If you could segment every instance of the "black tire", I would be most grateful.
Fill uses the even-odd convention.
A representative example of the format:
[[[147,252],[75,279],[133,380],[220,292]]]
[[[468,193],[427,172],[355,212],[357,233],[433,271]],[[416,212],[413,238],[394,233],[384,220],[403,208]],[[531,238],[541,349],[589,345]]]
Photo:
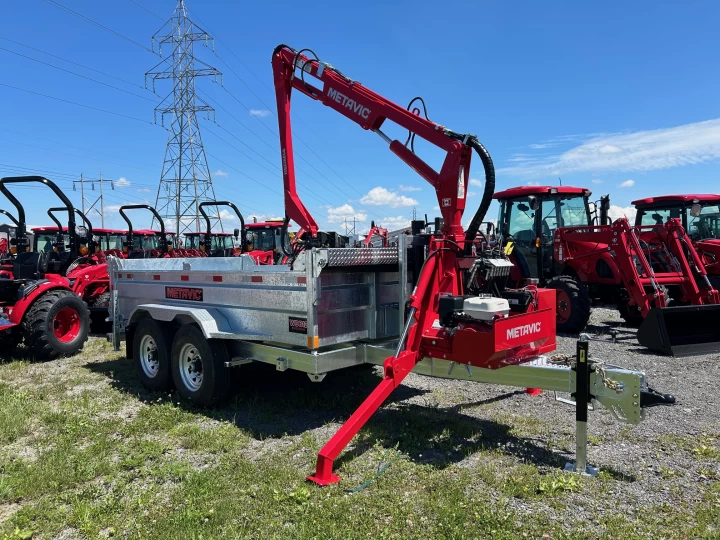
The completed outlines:
[[[90,323],[89,310],[83,301],[70,291],[66,290],[52,290],[42,294],[30,307],[22,320],[22,330],[25,343],[33,357],[40,360],[49,360],[61,357],[69,357],[81,351],[88,338]],[[68,330],[65,334],[60,335],[64,328]]]
[[[230,387],[230,377],[229,368],[225,367],[225,363],[230,359],[224,343],[220,340],[207,340],[197,326],[188,324],[180,327],[173,340],[171,356],[171,368],[173,380],[178,393],[181,397],[203,407],[214,405],[227,397]]]
[[[172,379],[170,361],[170,345],[172,341],[172,336],[168,330],[161,327],[154,319],[147,318],[141,320],[136,326],[133,337],[132,359],[139,379],[146,388],[152,391],[162,391],[169,390],[172,386]]]
[[[575,334],[580,332],[586,327],[590,317],[591,303],[587,287],[575,277],[566,275],[554,276],[548,281],[546,287],[556,290],[557,299],[556,314],[556,328],[558,332],[563,333]]]

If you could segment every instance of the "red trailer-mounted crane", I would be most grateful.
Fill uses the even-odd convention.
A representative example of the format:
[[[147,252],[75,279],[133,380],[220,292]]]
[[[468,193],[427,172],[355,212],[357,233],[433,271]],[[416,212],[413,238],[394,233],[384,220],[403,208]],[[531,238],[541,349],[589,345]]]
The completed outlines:
[[[502,274],[510,264],[501,252],[471,254],[478,230],[492,199],[495,183],[494,167],[488,152],[474,135],[458,133],[431,121],[412,105],[421,98],[414,99],[407,108],[401,107],[342,74],[339,70],[322,61],[309,48],[298,51],[281,44],[273,52],[272,61],[277,103],[286,215],[285,226],[292,218],[306,233],[299,243],[309,248],[320,244],[318,225],[300,199],[296,189],[292,133],[290,120],[291,92],[295,90],[335,110],[364,129],[375,133],[388,145],[390,150],[434,187],[443,219],[442,224],[430,237],[416,274],[415,288],[410,298],[405,327],[394,355],[385,359],[383,380],[359,408],[319,452],[316,473],[308,478],[322,486],[339,480],[332,470],[334,460],[375,411],[424,357],[440,358],[475,368],[496,369],[521,363],[555,348],[555,292],[531,286],[518,290],[508,290],[491,277]],[[461,219],[465,208],[472,152],[477,152],[485,171],[485,193],[467,231],[463,230]],[[441,168],[437,172],[414,152],[414,141],[417,136],[447,153]],[[513,299],[514,310],[482,318],[488,304],[509,306],[508,299]],[[385,124],[395,124],[409,133],[405,143],[388,136]]]
[[[370,247],[373,245],[372,242],[373,237],[376,236],[380,237],[382,243],[381,247],[388,247],[389,243],[388,234],[388,230],[385,228],[376,225],[374,221],[371,222],[371,227],[364,241],[364,247]]]

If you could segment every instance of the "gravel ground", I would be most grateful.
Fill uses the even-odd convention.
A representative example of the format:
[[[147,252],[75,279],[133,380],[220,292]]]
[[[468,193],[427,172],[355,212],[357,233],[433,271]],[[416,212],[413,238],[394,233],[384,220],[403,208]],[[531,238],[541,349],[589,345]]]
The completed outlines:
[[[717,417],[720,401],[717,386],[720,376],[720,354],[675,358],[651,354],[637,343],[634,330],[624,327],[616,310],[594,308],[589,328],[593,337],[605,339],[610,328],[618,329],[618,342],[591,341],[590,357],[615,365],[644,372],[651,387],[677,397],[675,406],[661,406],[647,409],[645,419],[640,425],[628,426],[617,422],[607,410],[589,412],[589,463],[624,480],[603,497],[591,497],[582,493],[561,511],[543,506],[542,511],[561,519],[565,513],[591,521],[600,512],[621,512],[626,515],[639,514],[651,505],[690,503],[698,501],[704,494],[703,486],[720,478],[719,456],[720,426]],[[492,401],[508,390],[503,387],[459,381],[449,381],[412,375],[404,382],[408,387],[429,391],[442,390],[444,395],[463,396],[449,400],[456,403],[487,403],[481,407],[462,408],[463,415],[508,422],[536,420],[541,424],[532,448],[512,448],[514,443],[506,443],[505,453],[533,463],[549,469],[558,464],[547,464],[546,448],[571,460],[574,454],[574,408],[555,401],[550,391],[534,398],[523,393],[513,393],[506,399]],[[558,336],[558,351],[574,355],[577,338]],[[515,509],[533,514],[543,502],[512,499]],[[405,401],[423,404],[423,396],[418,396]],[[520,438],[533,434],[520,428]],[[469,466],[473,466],[477,456],[471,456]]]

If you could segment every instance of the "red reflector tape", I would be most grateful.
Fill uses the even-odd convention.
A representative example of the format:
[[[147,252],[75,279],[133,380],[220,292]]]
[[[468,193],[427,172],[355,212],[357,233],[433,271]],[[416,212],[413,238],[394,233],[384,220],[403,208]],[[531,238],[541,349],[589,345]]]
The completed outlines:
[[[256,283],[262,283],[263,281],[263,277],[261,276],[251,276],[251,282]]]
[[[214,281],[212,282],[222,282],[223,280],[222,276],[213,276],[212,280]]]
[[[181,275],[181,281],[189,281],[189,276],[185,275]]]
[[[153,275],[153,280],[160,280],[160,275]]]
[[[117,277],[118,279],[122,279],[122,274],[120,273],[118,273]]]
[[[300,284],[306,284],[307,280],[306,281],[306,277],[298,277],[297,279],[297,283]]]
[[[132,274],[127,274],[126,277],[128,279],[132,279]]]

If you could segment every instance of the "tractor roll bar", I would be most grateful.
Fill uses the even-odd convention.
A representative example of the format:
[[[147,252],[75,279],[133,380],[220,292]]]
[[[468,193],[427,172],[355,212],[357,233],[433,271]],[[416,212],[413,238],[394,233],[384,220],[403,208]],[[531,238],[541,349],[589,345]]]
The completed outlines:
[[[95,244],[92,238],[93,231],[91,223],[84,213],[79,209],[75,207],[74,211],[81,219],[85,225],[87,229],[88,247],[90,253],[94,252]],[[58,207],[48,209],[47,213],[50,218],[55,222],[58,227],[58,230],[61,231],[62,227],[60,222],[53,213],[55,212],[66,211],[66,208]]]
[[[19,223],[17,219],[11,214],[7,211],[3,209],[0,209],[0,214],[2,214],[6,216],[12,221],[14,225],[19,226]]]
[[[207,201],[200,203],[198,207],[206,222],[206,229],[205,242],[208,250],[211,243],[211,225],[210,218],[203,207],[210,206],[228,206],[235,212],[239,219],[241,224],[240,232],[241,246],[241,253],[244,253],[245,235],[245,223],[242,214],[234,203],[227,201]]]
[[[132,223],[124,211],[134,209],[145,209],[151,212],[160,225],[161,233],[161,251],[165,254],[168,250],[167,241],[164,221],[155,208],[146,204],[136,204],[134,205],[127,205],[119,207],[119,213],[126,222],[128,226],[127,242],[131,245],[133,234]]]
[[[62,190],[53,181],[41,176],[23,176],[21,177],[5,177],[0,180],[0,190],[16,208],[18,211],[17,226],[18,230],[16,236],[18,240],[18,251],[23,251],[28,245],[25,214],[23,206],[19,201],[7,188],[7,184],[18,183],[40,183],[49,187],[58,197],[65,206],[65,208],[68,212],[68,230],[71,240],[71,251],[76,252],[77,250],[75,230],[75,224],[74,206]]]

